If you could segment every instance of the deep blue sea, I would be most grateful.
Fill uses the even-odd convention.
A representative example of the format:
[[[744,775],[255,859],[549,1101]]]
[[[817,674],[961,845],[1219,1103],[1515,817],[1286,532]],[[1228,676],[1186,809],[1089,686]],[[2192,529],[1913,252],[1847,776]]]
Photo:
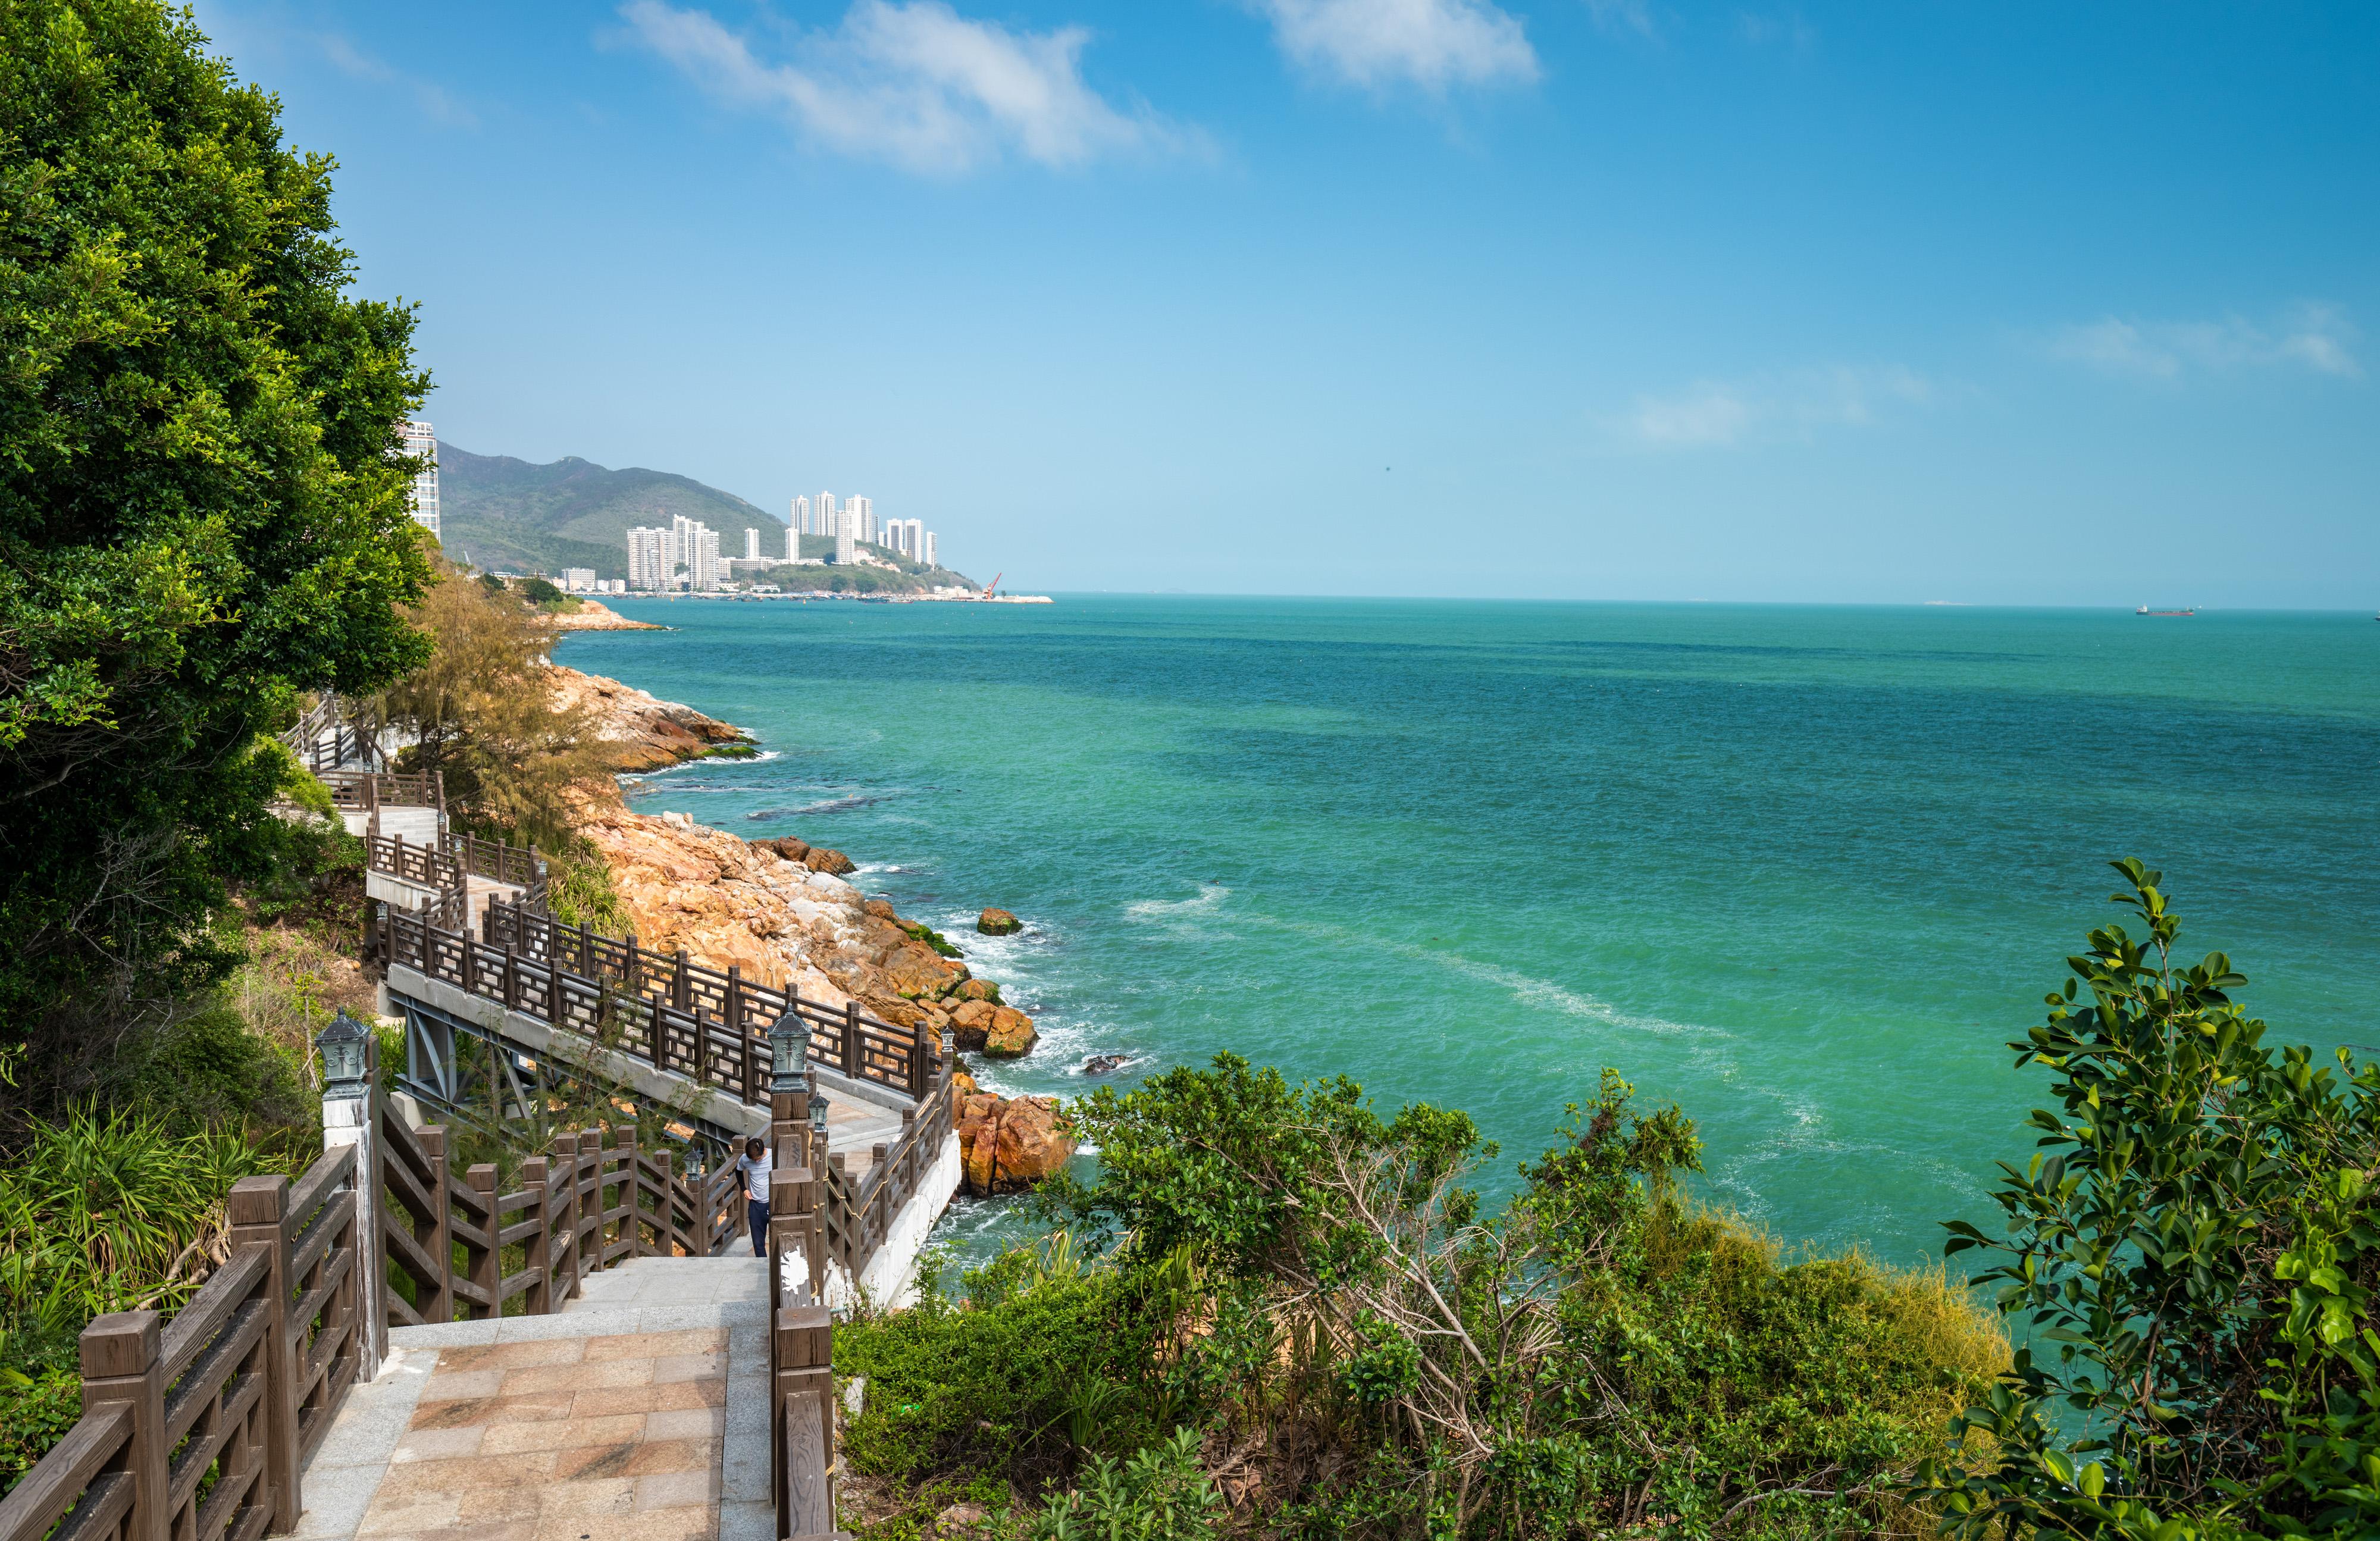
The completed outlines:
[[[2012,1070],[2010,1050],[2089,928],[2115,916],[2108,858],[2131,853],[2164,868],[2191,950],[2225,949],[2252,981],[2243,1000],[2289,1042],[2380,1045],[2380,631],[2369,614],[2241,613],[2152,620],[2126,613],[1075,596],[1042,606],[626,601],[617,608],[677,630],[572,636],[557,658],[746,725],[771,752],[760,761],[698,763],[650,778],[632,798],[753,837],[794,834],[851,853],[868,887],[947,931],[1041,1024],[1042,1048],[988,1078],[999,1089],[1077,1094],[1087,1053],[1135,1055],[1125,1078],[1228,1050],[1302,1076],[1353,1075],[1389,1110],[1417,1098],[1466,1108],[1504,1147],[1504,1181],[1609,1066],[1696,1118],[1708,1147],[1701,1192],[1795,1243],[1864,1246],[1898,1264],[1937,1256],[1943,1218],[1985,1219],[1997,1159],[2023,1160],[2046,1075]],[[982,905],[1014,910],[1031,928],[1002,941],[971,933]]]

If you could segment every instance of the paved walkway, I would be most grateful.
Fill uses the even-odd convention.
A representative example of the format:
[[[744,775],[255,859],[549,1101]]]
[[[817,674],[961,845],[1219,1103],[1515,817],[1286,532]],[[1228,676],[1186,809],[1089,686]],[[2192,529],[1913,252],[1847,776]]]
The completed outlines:
[[[301,1480],[307,1510],[295,1535],[313,1540],[414,1537],[438,1541],[772,1541],[774,1525],[768,1487],[764,1263],[748,1256],[711,1259],[636,1259],[586,1280],[581,1297],[557,1315],[393,1329],[391,1362],[371,1384],[357,1387]]]

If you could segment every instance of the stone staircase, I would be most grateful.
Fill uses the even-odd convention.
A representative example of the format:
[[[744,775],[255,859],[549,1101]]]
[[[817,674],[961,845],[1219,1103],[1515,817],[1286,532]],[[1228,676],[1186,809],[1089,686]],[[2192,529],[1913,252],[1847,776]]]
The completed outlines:
[[[584,1280],[579,1295],[555,1315],[391,1329],[389,1362],[371,1384],[357,1386],[304,1477],[308,1509],[295,1535],[306,1541],[401,1535],[439,1541],[590,1535],[650,1541],[773,1541],[777,1528],[771,1493],[766,1262],[748,1254],[714,1258],[637,1257]]]

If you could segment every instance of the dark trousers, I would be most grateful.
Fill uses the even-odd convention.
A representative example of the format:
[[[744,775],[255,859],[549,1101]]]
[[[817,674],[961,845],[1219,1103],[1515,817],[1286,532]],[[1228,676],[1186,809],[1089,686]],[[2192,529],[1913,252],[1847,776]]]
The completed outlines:
[[[753,1251],[756,1256],[765,1256],[767,1253],[767,1235],[771,1216],[769,1201],[747,1199],[747,1215]]]

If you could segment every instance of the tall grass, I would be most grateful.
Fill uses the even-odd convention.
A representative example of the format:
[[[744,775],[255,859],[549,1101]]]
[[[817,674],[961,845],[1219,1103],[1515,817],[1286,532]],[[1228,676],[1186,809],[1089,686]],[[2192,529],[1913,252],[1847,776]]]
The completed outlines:
[[[87,1107],[71,1110],[57,1122],[32,1124],[29,1140],[0,1174],[0,1317],[12,1356],[44,1357],[96,1314],[147,1307],[171,1310],[193,1294],[225,1253],[225,1197],[239,1176],[290,1169],[290,1153],[228,1129],[174,1134],[163,1119],[122,1110],[104,1112]]]

